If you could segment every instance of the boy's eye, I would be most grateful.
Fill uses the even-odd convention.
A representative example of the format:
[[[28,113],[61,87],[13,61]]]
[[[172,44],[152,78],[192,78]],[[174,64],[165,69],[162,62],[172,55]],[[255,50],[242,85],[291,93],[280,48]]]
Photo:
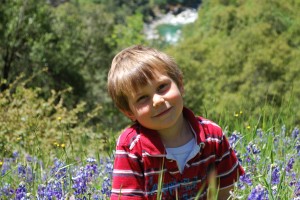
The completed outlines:
[[[137,100],[137,103],[140,103],[146,101],[147,97],[146,95],[142,95],[144,96],[140,96]]]
[[[159,92],[163,92],[167,90],[168,86],[168,84],[161,84],[160,86],[159,84],[158,91]]]

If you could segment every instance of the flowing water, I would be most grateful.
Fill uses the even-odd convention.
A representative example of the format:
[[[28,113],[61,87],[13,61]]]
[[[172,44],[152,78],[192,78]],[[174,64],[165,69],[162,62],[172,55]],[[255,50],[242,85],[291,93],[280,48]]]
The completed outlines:
[[[198,14],[198,10],[196,9],[189,8],[187,9],[186,9],[182,12],[176,15],[172,14],[173,13],[168,13],[157,20],[156,20],[149,24],[145,24],[145,28],[144,29],[146,36],[147,39],[152,40],[161,40],[170,44],[174,44],[177,43],[180,38],[181,32],[182,27],[186,24],[192,23],[197,20]]]

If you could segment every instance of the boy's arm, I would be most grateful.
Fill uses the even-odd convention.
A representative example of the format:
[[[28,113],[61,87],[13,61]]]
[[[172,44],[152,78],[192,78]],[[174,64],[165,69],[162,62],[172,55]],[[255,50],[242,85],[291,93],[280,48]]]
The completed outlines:
[[[244,174],[244,170],[240,164],[233,149],[231,148],[227,139],[224,134],[221,141],[218,145],[216,151],[218,162],[217,160],[216,167],[217,173],[217,177],[220,181],[220,192],[221,192],[219,196],[221,200],[221,194],[225,194],[225,193],[229,195],[229,191],[233,188],[233,184],[238,181],[239,177],[240,176]]]
[[[122,145],[118,145],[116,150],[115,157],[113,175],[112,185],[111,198],[113,200],[120,200],[124,199],[129,200],[139,200],[144,198],[144,192],[143,188],[144,182],[144,178],[143,173],[141,167],[141,162],[139,157],[131,153],[127,147]]]

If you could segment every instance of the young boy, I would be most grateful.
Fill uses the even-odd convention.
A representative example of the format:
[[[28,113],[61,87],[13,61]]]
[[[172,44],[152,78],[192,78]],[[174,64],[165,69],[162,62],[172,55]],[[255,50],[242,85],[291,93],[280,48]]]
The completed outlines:
[[[218,189],[218,199],[227,199],[234,184],[244,172],[220,127],[216,124],[202,117],[196,117],[193,112],[184,106],[182,97],[184,92],[182,72],[177,66],[173,59],[164,53],[151,48],[140,46],[132,46],[121,51],[114,57],[108,76],[108,92],[119,110],[135,123],[125,130],[119,137],[116,148],[113,176],[111,199],[194,199],[197,195],[198,199],[208,199],[208,187],[210,180],[216,180],[216,185]]]

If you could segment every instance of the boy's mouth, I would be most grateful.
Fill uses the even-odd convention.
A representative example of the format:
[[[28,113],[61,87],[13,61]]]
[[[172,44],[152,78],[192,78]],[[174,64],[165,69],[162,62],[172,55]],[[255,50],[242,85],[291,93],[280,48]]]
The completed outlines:
[[[168,108],[160,112],[159,113],[154,115],[153,117],[159,117],[169,112],[172,108],[171,106],[170,108]]]

